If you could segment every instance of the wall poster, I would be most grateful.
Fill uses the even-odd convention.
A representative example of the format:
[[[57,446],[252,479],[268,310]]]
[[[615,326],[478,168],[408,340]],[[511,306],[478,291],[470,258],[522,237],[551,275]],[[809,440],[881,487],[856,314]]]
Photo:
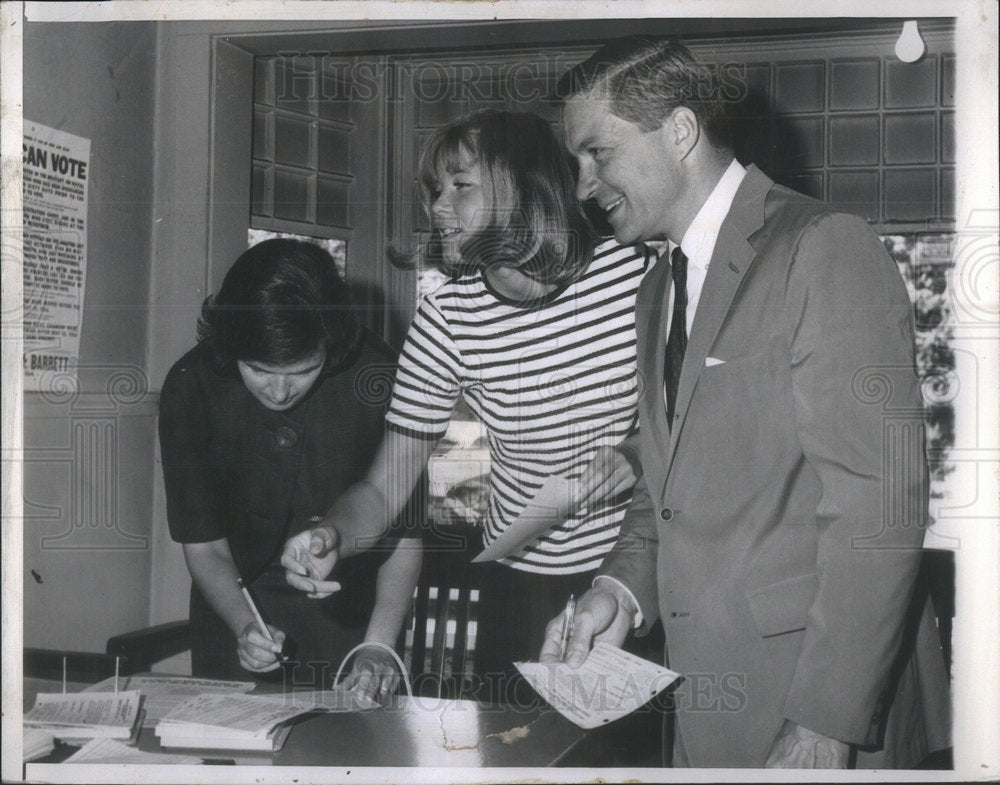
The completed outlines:
[[[75,381],[79,352],[80,332],[86,274],[88,181],[90,174],[90,140],[25,120],[23,134],[23,238],[24,343],[23,366],[25,391],[41,391],[50,385],[44,381],[58,374],[63,384],[67,375]]]

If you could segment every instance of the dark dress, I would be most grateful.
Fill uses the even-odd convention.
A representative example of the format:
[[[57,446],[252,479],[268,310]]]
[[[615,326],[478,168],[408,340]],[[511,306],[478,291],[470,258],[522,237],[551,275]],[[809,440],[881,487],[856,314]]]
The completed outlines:
[[[319,378],[305,400],[289,411],[269,411],[252,396],[236,372],[228,376],[215,371],[204,346],[194,347],[171,368],[161,394],[159,428],[170,534],[175,541],[189,544],[228,538],[238,572],[250,588],[266,621],[284,630],[292,665],[267,674],[255,674],[240,667],[234,635],[193,584],[190,605],[193,674],[200,677],[273,679],[327,686],[344,654],[362,640],[373,607],[376,572],[396,542],[388,537],[368,552],[339,563],[331,578],[341,582],[342,590],[323,600],[313,600],[286,583],[280,558],[285,539],[307,528],[309,517],[323,514],[345,489],[364,477],[383,437],[383,416],[395,363],[390,349],[370,332],[348,368]],[[414,504],[397,522],[393,536],[415,536]]]

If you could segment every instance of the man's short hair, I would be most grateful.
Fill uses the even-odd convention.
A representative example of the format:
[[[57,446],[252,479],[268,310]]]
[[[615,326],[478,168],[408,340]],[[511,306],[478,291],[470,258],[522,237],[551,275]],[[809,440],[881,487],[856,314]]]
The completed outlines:
[[[648,132],[659,128],[667,116],[679,106],[685,106],[694,113],[712,145],[718,147],[731,147],[722,89],[714,67],[699,62],[686,47],[676,42],[644,36],[635,36],[611,42],[563,75],[557,86],[557,95],[564,100],[578,95],[608,100],[613,113]]]

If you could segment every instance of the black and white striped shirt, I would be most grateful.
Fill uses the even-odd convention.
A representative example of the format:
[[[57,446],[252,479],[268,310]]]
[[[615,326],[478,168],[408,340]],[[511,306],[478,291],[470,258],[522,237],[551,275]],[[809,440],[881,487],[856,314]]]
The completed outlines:
[[[598,246],[587,272],[577,281],[530,303],[513,304],[491,289],[480,274],[447,282],[423,300],[413,321],[401,356],[387,422],[390,428],[413,437],[436,440],[444,435],[460,392],[487,428],[491,459],[490,500],[483,524],[485,543],[490,543],[514,520],[550,474],[575,479],[602,445],[618,445],[636,426],[637,395],[635,297],[647,263],[647,251],[641,246],[622,246],[610,241]],[[626,495],[578,513],[501,561],[512,567],[539,573],[574,573],[596,568],[613,544],[629,501]]]

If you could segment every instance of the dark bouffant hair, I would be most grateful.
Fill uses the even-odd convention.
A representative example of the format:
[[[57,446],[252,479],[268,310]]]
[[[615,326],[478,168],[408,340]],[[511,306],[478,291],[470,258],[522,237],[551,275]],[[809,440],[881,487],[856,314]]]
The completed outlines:
[[[349,288],[342,279],[330,254],[315,244],[291,239],[271,239],[255,245],[240,256],[227,273],[218,294],[207,298],[203,304],[197,332],[199,341],[207,346],[219,371],[235,374],[237,361],[254,361],[277,366],[295,364],[323,349],[326,353],[325,373],[330,373],[350,363],[361,342],[361,331],[351,305]]]

